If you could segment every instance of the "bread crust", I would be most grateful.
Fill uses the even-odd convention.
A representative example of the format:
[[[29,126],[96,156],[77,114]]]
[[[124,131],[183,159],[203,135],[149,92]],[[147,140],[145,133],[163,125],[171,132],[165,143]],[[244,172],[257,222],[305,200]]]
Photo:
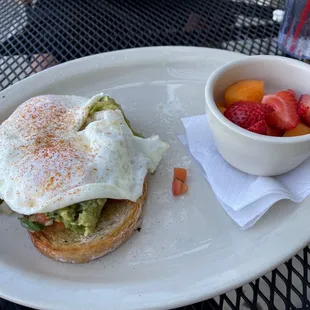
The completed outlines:
[[[138,228],[142,221],[142,207],[146,199],[147,185],[145,180],[143,187],[143,193],[136,203],[128,200],[108,200],[101,214],[100,220],[95,232],[89,236],[85,237],[79,235],[67,229],[55,229],[54,225],[45,227],[42,231],[36,232],[28,232],[35,247],[44,255],[55,260],[70,263],[85,263],[103,256],[114,250],[130,238],[135,230]]]

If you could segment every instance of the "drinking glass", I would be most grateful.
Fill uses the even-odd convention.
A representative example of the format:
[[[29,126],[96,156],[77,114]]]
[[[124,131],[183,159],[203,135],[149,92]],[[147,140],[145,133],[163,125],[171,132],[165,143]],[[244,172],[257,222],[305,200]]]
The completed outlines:
[[[287,54],[299,59],[310,59],[310,0],[285,0],[285,12],[281,26],[278,38],[278,42],[279,48]]]

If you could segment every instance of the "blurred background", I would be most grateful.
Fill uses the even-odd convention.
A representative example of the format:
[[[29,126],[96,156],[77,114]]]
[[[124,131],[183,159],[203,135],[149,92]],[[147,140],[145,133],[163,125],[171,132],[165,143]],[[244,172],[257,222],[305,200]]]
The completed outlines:
[[[128,48],[165,45],[183,45],[200,46],[225,49],[248,54],[281,54],[277,47],[277,38],[280,25],[272,20],[273,11],[284,6],[283,1],[277,0],[162,0],[62,0],[0,0],[0,90],[15,82],[48,66],[92,54]]]

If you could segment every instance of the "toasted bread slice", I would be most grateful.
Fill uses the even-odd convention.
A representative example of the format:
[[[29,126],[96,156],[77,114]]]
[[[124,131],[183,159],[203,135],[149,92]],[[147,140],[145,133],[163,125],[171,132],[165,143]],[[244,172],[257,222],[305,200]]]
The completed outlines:
[[[145,180],[142,195],[137,202],[133,202],[126,200],[114,200],[108,199],[102,211],[99,223],[94,233],[86,237],[80,235],[67,229],[58,229],[54,225],[45,227],[44,230],[37,232],[29,232],[32,241],[36,248],[43,254],[50,258],[64,262],[77,263],[84,263],[103,256],[114,250],[131,237],[134,231],[138,228],[142,221],[142,207],[146,197],[147,186]]]

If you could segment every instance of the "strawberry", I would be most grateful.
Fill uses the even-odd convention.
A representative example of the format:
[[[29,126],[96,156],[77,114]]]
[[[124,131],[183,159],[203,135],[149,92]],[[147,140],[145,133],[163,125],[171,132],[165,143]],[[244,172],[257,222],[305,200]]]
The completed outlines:
[[[310,126],[310,109],[309,111],[310,105],[310,95],[301,95],[301,96],[298,103],[297,110],[298,113],[301,118],[306,125]]]
[[[262,102],[264,105],[271,106],[275,111],[271,113],[266,116],[266,121],[269,126],[277,128],[281,130],[288,130],[292,129],[296,127],[300,120],[299,116],[297,113],[297,101],[295,93],[291,89],[286,91],[281,91],[275,94],[267,95],[263,96]]]
[[[226,109],[224,113],[225,117],[237,125],[243,128],[247,129],[260,121],[265,119],[268,114],[274,111],[273,107],[265,106],[259,103],[246,101],[240,101],[235,103],[231,106]]]
[[[296,95],[295,91],[291,89],[287,89],[288,93],[289,92],[296,97]]]
[[[256,123],[248,128],[247,128],[248,130],[253,132],[256,133],[264,135],[267,135],[267,131],[268,129],[267,124],[265,120],[260,120],[260,121]]]
[[[277,128],[272,128],[274,127],[267,126],[267,135],[270,136],[276,136],[278,137],[283,136],[284,133],[285,132]]]

